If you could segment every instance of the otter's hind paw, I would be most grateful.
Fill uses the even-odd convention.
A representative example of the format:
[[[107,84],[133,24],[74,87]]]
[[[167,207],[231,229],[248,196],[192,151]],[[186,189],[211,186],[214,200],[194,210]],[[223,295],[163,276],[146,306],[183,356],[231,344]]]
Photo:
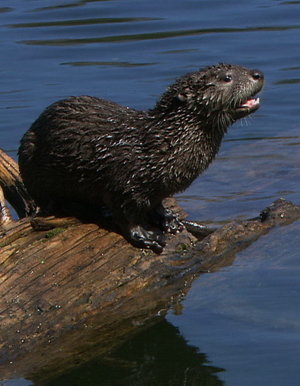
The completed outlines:
[[[163,249],[166,244],[166,240],[165,236],[162,231],[151,229],[146,229],[139,225],[132,227],[129,231],[129,235],[128,239],[133,245],[139,248],[146,248],[151,250],[156,253],[161,253]]]

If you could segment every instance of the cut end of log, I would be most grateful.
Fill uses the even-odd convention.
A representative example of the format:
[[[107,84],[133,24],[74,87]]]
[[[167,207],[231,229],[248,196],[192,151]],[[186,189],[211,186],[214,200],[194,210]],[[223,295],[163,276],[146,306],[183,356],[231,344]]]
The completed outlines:
[[[279,225],[283,224],[285,225],[294,221],[300,217],[300,206],[294,205],[293,203],[282,198],[275,201],[268,207],[263,210],[260,214],[260,218],[262,223],[272,225]]]
[[[16,211],[20,219],[30,215],[34,213],[36,209],[36,205],[30,197],[24,185],[20,176],[17,162],[15,161],[2,150],[0,148],[0,186],[2,189],[5,198],[12,206]],[[11,214],[6,209],[2,209],[2,217]]]
[[[7,206],[3,191],[0,185],[0,227],[4,227],[7,224],[12,222],[13,221],[12,216],[8,207]]]

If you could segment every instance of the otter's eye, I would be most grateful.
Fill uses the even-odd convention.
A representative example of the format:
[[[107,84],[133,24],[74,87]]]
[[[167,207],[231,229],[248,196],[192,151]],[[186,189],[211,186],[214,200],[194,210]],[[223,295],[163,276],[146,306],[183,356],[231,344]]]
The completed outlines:
[[[227,83],[231,82],[232,80],[232,76],[228,74],[227,74],[223,77],[223,81]]]

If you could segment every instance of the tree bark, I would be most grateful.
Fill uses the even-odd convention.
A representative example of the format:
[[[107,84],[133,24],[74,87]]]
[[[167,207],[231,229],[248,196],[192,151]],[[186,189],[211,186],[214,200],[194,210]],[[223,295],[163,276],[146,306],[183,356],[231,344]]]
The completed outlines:
[[[3,378],[22,376],[41,383],[99,355],[107,355],[131,335],[161,319],[166,313],[170,305],[178,302],[187,291],[195,277],[201,273],[231,263],[237,251],[244,248],[274,226],[287,224],[300,218],[300,207],[284,200],[278,200],[265,210],[255,219],[229,223],[211,233],[203,231],[195,224],[187,221],[185,226],[202,240],[185,230],[178,235],[168,237],[168,243],[162,254],[158,255],[148,250],[140,250],[127,243],[122,236],[104,229],[93,223],[85,224],[74,218],[37,218],[33,221],[26,215],[34,211],[35,205],[29,197],[18,174],[17,165],[2,152],[0,159],[0,184],[5,196],[18,211],[21,218],[17,221],[12,220],[2,194],[1,204],[2,222],[0,229],[0,373]],[[174,200],[167,203],[174,208]],[[35,230],[37,223],[40,230]]]

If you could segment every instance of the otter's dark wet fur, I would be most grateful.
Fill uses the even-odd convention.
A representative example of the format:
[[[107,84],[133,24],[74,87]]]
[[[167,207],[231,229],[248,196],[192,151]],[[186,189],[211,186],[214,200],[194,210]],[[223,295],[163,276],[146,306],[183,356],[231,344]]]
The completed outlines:
[[[99,98],[87,96],[74,97],[56,102],[47,108],[33,124],[21,141],[19,152],[19,164],[22,177],[29,192],[44,212],[57,213],[63,208],[71,208],[70,203],[98,207],[104,206],[111,211],[114,223],[118,225],[120,232],[136,246],[147,247],[160,252],[165,244],[165,231],[175,233],[182,230],[182,224],[170,211],[163,208],[162,203],[163,199],[187,188],[196,177],[206,169],[218,151],[222,139],[229,125],[238,119],[251,113],[259,107],[259,102],[252,97],[263,87],[263,75],[260,71],[248,69],[234,65],[219,64],[183,76],[167,89],[154,108],[148,111],[137,111]],[[248,99],[254,103],[247,103]]]

